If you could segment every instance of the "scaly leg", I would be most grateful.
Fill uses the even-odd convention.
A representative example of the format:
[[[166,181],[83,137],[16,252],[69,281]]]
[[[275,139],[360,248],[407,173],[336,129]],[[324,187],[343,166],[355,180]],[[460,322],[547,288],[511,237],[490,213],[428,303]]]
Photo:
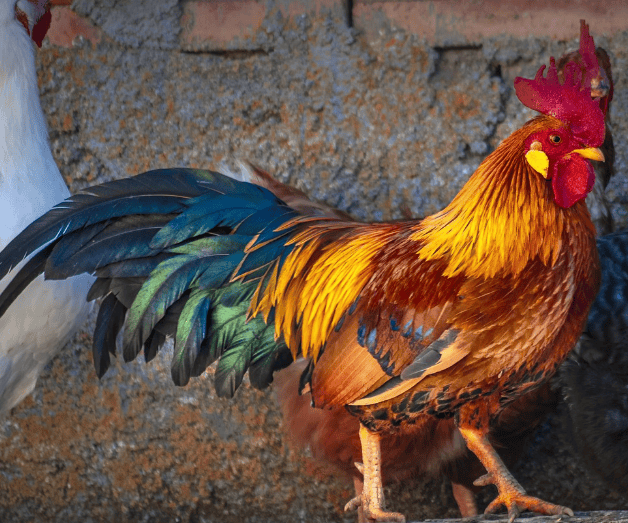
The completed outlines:
[[[360,498],[362,494],[363,490],[363,483],[362,479],[354,476],[353,480],[356,498]],[[366,518],[361,504],[357,507],[358,515],[358,523],[368,523]],[[362,473],[362,468],[361,463],[358,469]],[[356,462],[356,466],[358,465]]]
[[[405,518],[401,513],[384,512],[384,496],[381,478],[381,462],[380,435],[369,431],[361,423],[359,432],[362,450],[363,464],[355,464],[363,475],[363,486],[362,493],[354,498],[346,504],[345,511],[354,510],[362,507],[364,516],[368,521],[405,523]]]
[[[460,431],[466,442],[468,447],[479,459],[486,469],[488,473],[474,482],[475,486],[485,486],[492,483],[497,486],[499,492],[498,497],[487,507],[485,514],[495,513],[503,505],[508,509],[509,523],[512,523],[522,510],[528,510],[542,514],[553,515],[564,514],[570,516],[574,515],[572,510],[566,507],[555,505],[527,495],[525,491],[508,470],[490,443],[485,433],[481,429],[468,426],[459,426]]]
[[[464,518],[473,516],[477,516],[479,512],[477,506],[474,492],[462,484],[456,483],[452,481],[452,489],[454,498],[459,508],[462,517]]]

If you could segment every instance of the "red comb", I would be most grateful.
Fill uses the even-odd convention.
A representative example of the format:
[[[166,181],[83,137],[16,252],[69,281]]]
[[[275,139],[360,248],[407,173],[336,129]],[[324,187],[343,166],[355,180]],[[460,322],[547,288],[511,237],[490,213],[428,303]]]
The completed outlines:
[[[33,41],[41,48],[44,38],[50,27],[52,18],[50,10],[50,0],[29,0],[26,4],[19,5],[19,2],[15,7],[15,11],[16,19],[22,24]]]
[[[564,83],[560,84],[554,59],[552,56],[546,78],[543,74],[546,66],[541,66],[533,80],[517,77],[514,82],[515,90],[518,98],[524,105],[541,113],[552,116],[569,125],[573,134],[586,145],[596,147],[602,144],[605,134],[604,116],[597,102],[591,98],[590,79],[581,79],[581,74],[576,64],[570,62],[566,66],[564,72]]]
[[[586,82],[590,82],[594,78],[599,75],[606,76],[610,84],[609,88],[609,92],[606,98],[601,101],[602,109],[605,114],[608,110],[608,106],[612,100],[613,96],[613,86],[610,63],[603,65],[600,61],[607,54],[602,50],[596,50],[595,44],[593,39],[589,33],[589,27],[585,20],[581,20],[581,29],[579,54],[581,55],[586,71]],[[597,51],[604,54],[599,56]]]
[[[586,72],[586,76],[584,85],[590,85],[591,81],[599,72],[599,66],[596,54],[595,44],[593,39],[589,33],[589,27],[585,20],[581,20],[580,45],[579,52],[585,66]]]

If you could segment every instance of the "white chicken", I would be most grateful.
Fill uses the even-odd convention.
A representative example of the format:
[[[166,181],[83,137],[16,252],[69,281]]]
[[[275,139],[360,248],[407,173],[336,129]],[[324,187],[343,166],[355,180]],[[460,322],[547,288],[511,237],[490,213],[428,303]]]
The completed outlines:
[[[47,2],[40,0],[32,3],[26,0],[0,0],[0,249],[33,220],[67,197],[69,193],[52,155],[44,115],[40,104],[32,38],[42,40],[49,22]],[[64,345],[85,319],[89,310],[86,295],[93,281],[91,277],[84,276],[65,281],[44,281],[43,277],[36,278],[10,307],[7,313],[0,321],[0,417],[17,404],[34,389],[37,379],[43,368]],[[5,291],[11,274],[0,282],[0,291]],[[43,18],[45,26],[43,30],[35,24]]]

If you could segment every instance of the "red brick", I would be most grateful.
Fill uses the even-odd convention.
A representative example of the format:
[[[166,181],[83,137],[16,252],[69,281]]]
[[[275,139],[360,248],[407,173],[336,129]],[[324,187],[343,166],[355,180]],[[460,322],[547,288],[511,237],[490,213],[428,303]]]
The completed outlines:
[[[335,14],[344,14],[346,7],[346,2],[342,0],[296,0],[286,2],[280,5],[280,8],[284,15],[293,18],[303,14],[307,14],[316,16],[325,13],[326,11],[333,10]]]
[[[182,45],[186,48],[198,50],[223,50],[228,48],[230,43],[236,43],[254,36],[263,21],[266,9],[263,3],[250,0],[237,1],[225,0],[218,0],[209,2],[191,1],[184,4],[184,11],[181,22],[183,30],[181,37]]]
[[[51,10],[52,15],[51,26],[46,36],[52,44],[62,47],[72,47],[74,39],[80,35],[95,44],[101,40],[102,36],[101,30],[91,25],[88,21],[74,13],[69,7],[63,6],[58,6]]]
[[[187,50],[196,50],[215,51],[241,49],[252,49],[254,45],[246,41],[253,38],[259,30],[265,17],[270,14],[272,9],[279,9],[284,17],[293,18],[303,14],[318,15],[326,11],[333,10],[338,14],[344,13],[344,0],[308,0],[286,1],[273,4],[270,8],[266,2],[251,0],[187,0],[183,6],[184,13],[181,20],[182,30],[181,39],[182,47]]]
[[[602,4],[596,0],[585,0],[575,3],[564,0],[538,0],[531,4],[526,0],[490,0],[479,2],[468,0],[456,2],[445,0],[407,2],[355,0],[353,13],[354,25],[366,34],[368,39],[377,38],[383,28],[394,26],[424,37],[430,45],[453,45],[478,44],[485,38],[505,33],[517,37],[532,36],[571,39],[579,34],[579,21],[582,17],[595,29],[596,34],[611,33],[628,29],[628,4],[623,0],[608,0]]]

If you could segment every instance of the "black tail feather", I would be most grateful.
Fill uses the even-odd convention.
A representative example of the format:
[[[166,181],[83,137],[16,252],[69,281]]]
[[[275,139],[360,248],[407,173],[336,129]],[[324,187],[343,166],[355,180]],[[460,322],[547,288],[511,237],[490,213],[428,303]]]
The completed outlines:
[[[154,359],[160,349],[166,341],[166,336],[156,330],[154,330],[150,335],[144,344],[143,350],[145,362],[148,363]]]
[[[108,294],[110,291],[112,280],[108,278],[97,278],[95,282],[92,285],[87,295],[86,300],[89,301],[99,298]]]
[[[11,305],[28,286],[33,281],[44,272],[47,259],[53,247],[52,245],[43,249],[32,257],[20,270],[16,276],[11,280],[0,296],[0,316],[1,318]]]
[[[93,341],[92,350],[94,365],[98,377],[101,378],[110,366],[110,354],[116,355],[116,339],[124,323],[127,309],[113,294],[109,294],[102,302],[99,311],[93,336]]]

